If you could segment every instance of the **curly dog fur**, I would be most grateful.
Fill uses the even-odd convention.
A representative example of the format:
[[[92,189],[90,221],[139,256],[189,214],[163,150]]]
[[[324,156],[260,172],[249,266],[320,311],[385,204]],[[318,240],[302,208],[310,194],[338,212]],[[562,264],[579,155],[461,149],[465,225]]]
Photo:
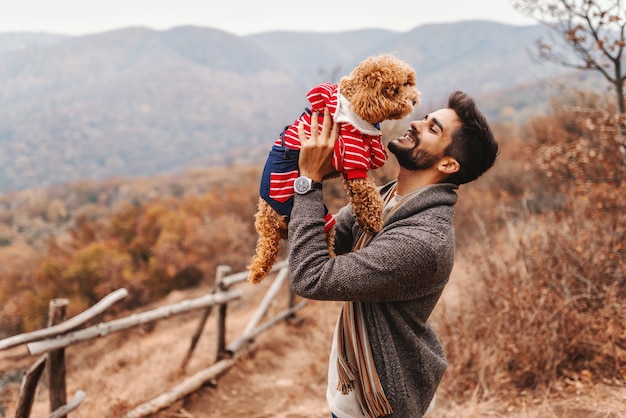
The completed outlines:
[[[337,92],[347,100],[349,110],[357,116],[357,123],[365,122],[379,133],[377,125],[384,120],[401,119],[409,115],[419,100],[420,94],[416,87],[415,71],[406,63],[390,54],[367,57],[347,76],[342,77],[337,86]],[[278,257],[281,239],[287,239],[288,231],[288,216],[279,214],[266,200],[260,197],[255,220],[255,227],[258,234],[256,252],[251,261],[248,280],[252,283],[260,283],[270,270]],[[363,229],[374,235],[383,228],[382,215],[383,203],[374,181],[362,173],[356,178],[340,170],[335,175],[343,174],[344,184],[358,223]],[[334,257],[334,229],[330,228],[326,230],[329,253]],[[336,148],[335,158],[343,158],[343,153],[338,153]],[[380,142],[380,135],[376,135],[375,140]],[[374,163],[368,169],[377,168]],[[337,115],[331,115],[335,120]],[[381,141],[378,146],[382,147]]]

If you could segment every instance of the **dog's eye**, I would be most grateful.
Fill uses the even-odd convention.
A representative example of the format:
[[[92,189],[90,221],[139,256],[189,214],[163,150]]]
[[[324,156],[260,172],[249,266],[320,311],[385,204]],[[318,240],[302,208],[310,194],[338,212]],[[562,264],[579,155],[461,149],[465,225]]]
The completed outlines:
[[[398,89],[400,88],[396,87],[394,89],[394,95],[398,95],[400,90]]]

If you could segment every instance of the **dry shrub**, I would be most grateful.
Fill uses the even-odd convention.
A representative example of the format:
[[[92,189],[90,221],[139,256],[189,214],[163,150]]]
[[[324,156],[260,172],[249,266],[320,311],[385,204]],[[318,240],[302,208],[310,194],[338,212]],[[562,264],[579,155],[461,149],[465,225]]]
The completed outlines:
[[[452,393],[466,393],[477,389],[486,395],[511,382],[516,389],[547,387],[558,378],[583,373],[587,378],[591,376],[612,381],[626,376],[626,305],[622,302],[626,292],[626,265],[624,261],[624,232],[610,240],[597,232],[602,221],[575,216],[562,217],[552,214],[534,217],[535,221],[509,226],[508,231],[488,241],[492,252],[484,253],[485,245],[466,250],[463,256],[472,260],[474,275],[463,291],[463,300],[458,311],[448,312],[444,321],[446,348],[451,364],[449,374],[454,381],[445,385]],[[607,256],[621,253],[621,257]]]
[[[0,337],[39,328],[45,326],[49,300],[60,297],[70,299],[68,315],[72,316],[84,310],[111,292],[123,287],[129,291],[129,296],[116,305],[116,309],[135,308],[154,301],[173,290],[211,284],[218,264],[228,264],[236,271],[243,270],[254,249],[256,237],[254,229],[254,212],[256,208],[258,183],[242,169],[241,175],[231,174],[240,181],[232,183],[217,181],[206,186],[207,191],[199,194],[190,193],[182,197],[164,195],[150,200],[118,203],[108,216],[95,219],[83,216],[74,219],[74,226],[63,240],[52,236],[37,257],[27,253],[19,264],[14,253],[0,269]],[[95,185],[90,191],[98,195]]]
[[[510,190],[469,189],[463,198],[473,197],[461,207],[459,230],[467,227],[475,235],[465,236],[459,249],[459,263],[468,265],[469,277],[465,283],[457,307],[440,306],[434,318],[450,361],[450,366],[441,388],[450,399],[461,402],[471,396],[484,399],[500,391],[548,390],[561,378],[624,384],[626,380],[626,223],[623,182],[626,178],[626,165],[620,152],[613,119],[606,106],[598,107],[597,98],[581,95],[555,105],[555,115],[538,118],[530,122],[524,140],[534,153],[524,152],[517,155],[532,156],[530,178],[540,182],[527,183],[514,195]],[[513,180],[500,170],[498,179],[506,185]],[[499,166],[510,166],[501,156]],[[496,187],[495,176],[486,182]],[[541,200],[529,205],[539,195]]]

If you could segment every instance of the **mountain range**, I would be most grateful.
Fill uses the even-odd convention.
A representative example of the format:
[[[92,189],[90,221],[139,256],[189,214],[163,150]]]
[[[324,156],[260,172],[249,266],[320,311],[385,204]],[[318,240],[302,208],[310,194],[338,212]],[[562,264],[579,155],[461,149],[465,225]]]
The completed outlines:
[[[336,82],[367,55],[393,53],[415,67],[423,104],[415,112],[425,113],[434,106],[443,106],[450,92],[459,89],[472,94],[494,122],[501,118],[503,106],[515,113],[537,103],[537,92],[545,93],[540,83],[566,71],[559,67],[534,62],[528,52],[546,30],[541,26],[515,26],[486,21],[469,21],[456,23],[423,25],[405,33],[376,29],[331,33],[297,32],[271,32],[241,36],[206,27],[186,26],[160,31],[135,26],[86,36],[70,36],[42,33],[0,33],[0,193],[65,183],[77,180],[181,173],[195,167],[261,164],[282,127],[293,122],[307,104],[305,94],[312,85],[324,81]]]

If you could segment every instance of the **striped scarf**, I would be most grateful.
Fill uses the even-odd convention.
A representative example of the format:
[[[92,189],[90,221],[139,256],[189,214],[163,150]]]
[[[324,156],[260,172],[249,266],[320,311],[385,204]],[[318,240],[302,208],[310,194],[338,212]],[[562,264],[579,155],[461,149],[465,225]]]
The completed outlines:
[[[365,318],[364,303],[360,302],[346,302],[343,307],[338,325],[338,356],[337,361],[339,382],[337,389],[345,394],[354,389],[363,414],[368,418],[374,418],[386,415],[392,414],[393,410],[385,395],[377,373],[371,349]],[[355,251],[368,245],[374,236],[364,232],[359,238],[355,247]],[[395,185],[382,197],[386,206],[395,193]],[[392,210],[387,213],[384,220],[386,220]],[[396,209],[400,205],[401,201],[392,209]]]

